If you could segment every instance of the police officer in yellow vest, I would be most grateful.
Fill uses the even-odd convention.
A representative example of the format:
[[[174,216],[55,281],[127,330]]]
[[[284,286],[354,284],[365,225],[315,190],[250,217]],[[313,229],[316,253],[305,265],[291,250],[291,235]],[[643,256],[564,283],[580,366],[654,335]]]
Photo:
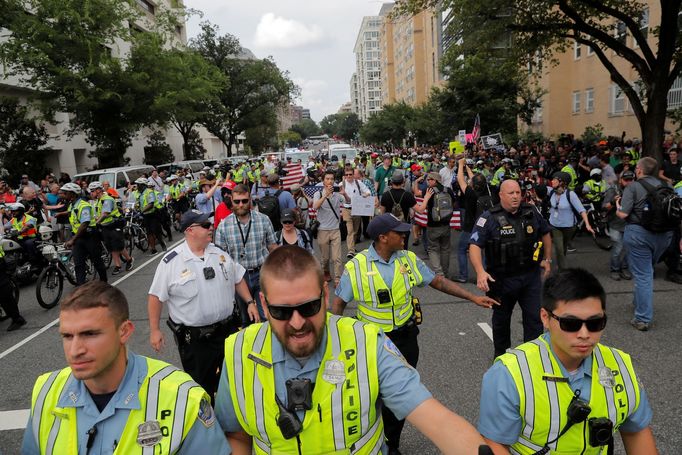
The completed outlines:
[[[103,282],[90,282],[76,290],[61,303],[60,332],[68,367],[40,376],[33,389],[31,413],[24,435],[22,454],[122,454],[229,454],[230,449],[218,424],[207,393],[184,372],[164,362],[135,354],[126,348],[127,342],[134,332],[134,325],[129,319],[128,302],[120,290]]]
[[[92,261],[101,281],[107,282],[107,272],[102,258],[101,243],[100,238],[95,228],[95,216],[92,206],[83,198],[80,186],[74,183],[66,183],[60,188],[69,204],[68,210],[70,214],[69,220],[73,235],[65,244],[65,248],[72,248],[72,255],[74,264],[77,286],[86,283],[86,259],[88,258]]]
[[[412,289],[416,287],[430,286],[443,292],[472,301],[478,305],[489,308],[496,303],[492,298],[472,294],[441,275],[437,275],[420,259],[411,251],[403,250],[404,237],[411,229],[411,225],[404,223],[392,214],[388,213],[376,217],[369,223],[367,231],[374,242],[368,249],[361,252],[346,263],[344,272],[341,278],[332,307],[332,313],[342,315],[347,303],[354,300],[358,303],[357,318],[383,330],[391,341],[396,345],[409,364],[416,369],[419,353],[417,338],[419,331],[417,324],[421,322],[421,310],[413,300]],[[404,420],[385,408],[383,414],[389,453],[400,453],[398,449]]]
[[[139,209],[143,216],[144,224],[148,237],[150,252],[153,255],[157,253],[156,246],[157,240],[165,252],[167,246],[163,240],[162,228],[159,216],[157,215],[158,205],[156,194],[153,189],[148,186],[148,180],[143,177],[139,177],[135,182],[140,193],[138,200]]]
[[[583,269],[566,269],[547,279],[544,286],[541,316],[546,332],[537,339],[523,344],[499,357],[483,378],[478,429],[497,453],[532,454],[606,454],[616,432],[620,432],[627,455],[658,454],[650,425],[652,413],[646,394],[638,381],[629,355],[619,350],[599,344],[607,320],[605,308],[606,293],[596,277]]]
[[[568,187],[570,190],[574,191],[578,183],[578,178],[577,171],[579,164],[579,158],[578,154],[573,152],[569,154],[568,159],[568,163],[560,171],[568,173],[571,177],[571,181],[569,182]]]
[[[18,233],[16,240],[23,248],[34,268],[38,269],[38,273],[42,267],[42,256],[36,247],[35,240],[38,232],[37,227],[37,219],[30,215],[26,214],[26,207],[21,202],[9,203],[7,207],[13,216],[4,226],[5,230],[12,229]]]
[[[606,182],[602,180],[602,170],[595,168],[590,171],[590,179],[584,182],[582,193],[587,200],[594,203],[596,209],[600,211],[602,201],[603,201],[607,186]]]
[[[399,416],[407,419],[447,454],[474,453],[483,440],[466,421],[443,407],[420,382],[418,373],[407,364],[394,344],[374,325],[330,314],[324,310],[329,293],[319,262],[302,247],[286,245],[272,251],[261,268],[261,296],[269,322],[254,325],[228,338],[225,344],[225,360],[216,401],[216,415],[235,453],[276,454],[318,454],[341,453],[378,454],[384,449],[383,423],[380,410],[382,402]]]

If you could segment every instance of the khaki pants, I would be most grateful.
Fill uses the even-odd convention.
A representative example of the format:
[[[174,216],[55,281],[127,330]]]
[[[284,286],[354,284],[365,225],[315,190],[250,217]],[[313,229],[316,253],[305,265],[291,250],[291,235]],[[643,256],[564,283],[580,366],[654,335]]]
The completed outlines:
[[[342,211],[342,220],[346,223],[347,229],[347,236],[346,240],[348,252],[356,252],[355,248],[355,244],[356,236],[360,231],[362,224],[362,217],[356,216],[351,216],[351,209],[343,208]]]
[[[342,271],[341,252],[341,236],[339,228],[332,230],[319,230],[317,241],[321,254],[321,263],[323,270],[329,270],[336,283],[340,279]]]

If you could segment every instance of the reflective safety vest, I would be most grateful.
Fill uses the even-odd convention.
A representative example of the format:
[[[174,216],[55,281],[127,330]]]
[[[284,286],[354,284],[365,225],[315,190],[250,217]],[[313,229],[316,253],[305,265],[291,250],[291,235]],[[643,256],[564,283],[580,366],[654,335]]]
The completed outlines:
[[[508,180],[512,179],[515,180],[519,178],[518,173],[512,170],[507,171],[503,164],[503,166],[497,169],[494,174],[490,182],[494,186],[499,186],[504,180]]]
[[[630,163],[633,165],[637,164],[640,158],[640,153],[634,148],[630,148],[626,150],[626,152],[631,158]]]
[[[585,196],[588,200],[593,201],[600,201],[603,199],[607,186],[605,181],[598,182],[592,179],[585,181],[585,186],[589,187],[589,192]]]
[[[165,197],[163,192],[158,191],[154,191],[154,195],[155,199],[154,206],[156,210],[164,208],[165,204]]]
[[[113,209],[106,218],[101,221],[101,224],[105,226],[110,224],[116,219],[120,218],[121,214],[119,210],[117,202],[109,195],[105,193],[97,202],[96,207],[95,217],[97,220],[101,216],[103,204],[105,200],[111,200],[113,204]]]
[[[4,250],[0,244],[0,259],[4,258],[5,255]]]
[[[25,213],[23,217],[20,221],[15,218],[12,218],[11,223],[13,229],[19,232],[26,228],[26,227],[30,221],[33,221],[33,227],[21,235],[17,236],[17,239],[21,240],[25,238],[35,238],[37,234],[36,224],[37,222],[36,218],[26,214]]]
[[[576,172],[573,167],[569,164],[567,164],[560,170],[567,173],[571,176],[571,181],[568,185],[568,189],[575,190],[577,183],[578,178]]]
[[[140,196],[139,201],[140,199],[140,210],[145,214],[150,214],[155,212],[157,208],[156,203],[156,196],[155,192],[151,188],[147,188]],[[145,209],[149,204],[153,204],[152,208],[145,211]]]
[[[172,184],[174,185],[170,185],[168,190],[170,195],[173,200],[179,200],[182,192],[182,187],[178,184]]]
[[[676,183],[674,187],[675,190],[682,188],[682,179],[681,181]]]
[[[379,386],[377,359],[378,327],[352,319],[326,313],[327,344],[318,371],[312,396],[312,409],[306,412],[302,424],[302,430],[295,438],[285,439],[276,422],[280,412],[276,402],[275,375],[272,357],[272,331],[268,323],[255,324],[229,337],[225,343],[225,361],[230,393],[236,416],[241,426],[253,439],[254,454],[380,454],[384,438],[381,412],[377,405]]]
[[[89,223],[90,227],[95,225],[95,217],[92,211],[92,206],[88,202],[81,198],[80,198],[70,205],[69,209],[70,213],[69,222],[70,222],[72,231],[74,234],[78,232],[81,224],[80,218],[84,209],[89,208],[91,211],[91,219]]]
[[[242,166],[240,166],[235,172],[233,179],[237,184],[241,183],[243,180],[243,175],[244,167]]]
[[[517,442],[510,447],[512,454],[530,455],[542,449],[548,442],[557,438],[567,422],[567,409],[574,396],[567,379],[551,380],[555,378],[563,378],[559,364],[545,339],[541,338],[523,344],[497,358],[507,367],[516,386],[520,399],[520,415],[522,419],[522,430]],[[640,390],[629,355],[617,349],[598,344],[592,354],[592,375],[590,399],[589,403],[591,410],[588,418],[606,417],[612,421],[614,435],[629,416],[634,413],[640,403]],[[552,454],[558,455],[593,454],[606,454],[606,447],[590,447],[588,426],[581,423],[574,425],[556,441],[549,444]]]
[[[210,404],[210,400],[205,391],[184,372],[173,366],[158,360],[146,358],[148,369],[146,378],[140,387],[138,396],[141,409],[131,409],[120,439],[113,453],[117,455],[138,454],[174,454],[181,446],[185,438],[196,421],[203,401]],[[41,454],[78,454],[77,408],[71,407],[59,408],[58,403],[63,390],[71,377],[71,369],[67,367],[63,370],[45,374],[38,378],[33,388],[31,413],[34,437]],[[158,443],[150,447],[142,447],[137,442],[140,425],[153,420],[159,424],[162,437]]]
[[[137,190],[133,190],[130,195],[130,196],[134,202],[135,206],[139,206],[139,201],[141,193]]]
[[[421,284],[423,280],[422,276],[417,267],[417,257],[413,252],[405,250],[397,252],[394,262],[394,271],[393,280],[390,287],[385,283],[376,266],[368,257],[368,250],[364,250],[345,264],[345,268],[348,272],[353,292],[353,298],[358,304],[357,318],[362,321],[376,325],[387,333],[404,325],[411,319],[413,314],[412,295],[411,289]],[[379,291],[388,291],[390,298],[389,302],[380,302]]]

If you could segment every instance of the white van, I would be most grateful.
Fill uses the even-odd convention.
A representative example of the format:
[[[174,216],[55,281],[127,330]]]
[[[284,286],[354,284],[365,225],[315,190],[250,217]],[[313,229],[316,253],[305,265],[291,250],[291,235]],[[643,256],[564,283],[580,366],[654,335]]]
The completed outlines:
[[[330,161],[333,156],[337,156],[340,161],[345,154],[346,158],[345,164],[346,163],[354,162],[353,161],[358,154],[358,150],[349,146],[345,148],[338,148],[330,149],[329,157]]]
[[[164,164],[156,166],[156,169],[160,172],[165,170],[168,176],[175,173],[179,169],[185,169],[189,168],[191,172],[194,179],[199,179],[199,173],[205,166],[204,161],[200,160],[186,160],[172,163]]]
[[[89,172],[78,174],[73,177],[73,180],[84,180],[89,183],[95,181],[103,182],[108,181],[111,187],[115,188],[122,197],[127,189],[128,183],[132,183],[144,174],[149,177],[154,169],[154,167],[149,165],[139,165],[96,170]]]

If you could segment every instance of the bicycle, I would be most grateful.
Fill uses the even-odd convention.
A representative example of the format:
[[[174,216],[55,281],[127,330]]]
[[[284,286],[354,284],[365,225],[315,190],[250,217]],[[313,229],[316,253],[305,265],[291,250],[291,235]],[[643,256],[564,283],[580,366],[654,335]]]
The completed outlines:
[[[130,255],[132,255],[135,248],[136,247],[145,253],[148,250],[149,246],[147,234],[145,230],[142,226],[142,215],[130,207],[127,207],[125,213],[125,219],[126,223],[124,229],[124,235],[127,249]]]
[[[75,265],[72,259],[72,250],[65,248],[63,243],[44,243],[42,249],[43,257],[48,261],[48,265],[41,271],[36,284],[36,298],[40,306],[46,309],[50,309],[57,305],[63,293],[64,281],[64,276],[72,285],[76,285]],[[86,279],[89,281],[96,278],[97,274],[91,259],[86,259]]]

